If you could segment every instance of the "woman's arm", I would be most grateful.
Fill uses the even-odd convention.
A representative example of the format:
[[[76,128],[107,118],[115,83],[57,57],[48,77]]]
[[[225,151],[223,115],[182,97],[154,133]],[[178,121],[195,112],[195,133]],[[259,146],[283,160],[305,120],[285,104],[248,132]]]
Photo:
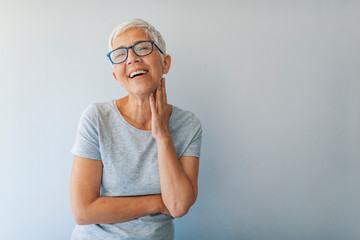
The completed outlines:
[[[101,161],[74,156],[70,182],[70,201],[72,213],[76,223],[80,225],[92,224],[111,223],[121,222],[130,220],[150,214],[155,213],[160,213],[169,214],[163,202],[161,195],[136,196],[132,197],[100,197],[100,187],[103,167]]]
[[[169,129],[170,108],[168,107],[165,86],[165,81],[164,77],[161,81],[154,94],[150,95],[150,103],[152,114],[152,133],[157,143],[158,153],[158,158],[160,182],[162,198],[168,210],[173,217],[180,217],[186,214],[191,206],[195,203],[197,196],[197,183],[199,164],[199,157],[184,156],[178,159],[176,153]]]
[[[160,181],[162,196],[163,200],[171,215],[176,218],[184,216],[195,202],[197,197],[197,181],[199,165],[199,157],[183,156],[178,160],[171,137],[168,138],[157,141],[158,151],[158,157]]]

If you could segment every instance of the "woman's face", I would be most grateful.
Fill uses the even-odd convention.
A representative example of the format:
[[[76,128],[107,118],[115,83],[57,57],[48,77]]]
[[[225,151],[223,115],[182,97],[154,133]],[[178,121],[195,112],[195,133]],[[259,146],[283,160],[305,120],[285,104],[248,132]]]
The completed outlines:
[[[166,53],[162,59],[161,54],[155,45],[153,45],[153,52],[149,55],[140,57],[135,54],[132,49],[128,50],[128,59],[122,63],[113,65],[114,70],[113,74],[117,82],[127,90],[130,95],[142,97],[147,97],[154,91],[160,82],[162,75],[168,73],[171,63],[171,57]],[[138,28],[132,28],[117,36],[113,43],[112,50],[121,47],[129,47],[140,41],[151,40],[143,30]],[[141,71],[145,74],[134,77],[130,77],[134,71]]]

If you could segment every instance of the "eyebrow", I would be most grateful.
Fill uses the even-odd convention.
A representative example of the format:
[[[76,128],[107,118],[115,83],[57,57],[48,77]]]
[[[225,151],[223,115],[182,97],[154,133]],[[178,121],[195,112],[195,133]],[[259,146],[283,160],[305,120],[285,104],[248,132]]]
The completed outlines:
[[[132,45],[129,46],[132,46],[140,42],[147,41],[153,41],[151,40],[137,40],[139,41],[135,41]],[[128,48],[122,45],[121,45],[117,47],[112,50],[116,50],[122,48]]]

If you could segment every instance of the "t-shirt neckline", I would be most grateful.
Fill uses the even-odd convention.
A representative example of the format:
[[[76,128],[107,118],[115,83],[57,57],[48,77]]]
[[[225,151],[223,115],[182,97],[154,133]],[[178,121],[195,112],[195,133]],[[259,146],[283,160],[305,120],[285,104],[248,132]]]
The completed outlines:
[[[112,101],[114,109],[117,113],[122,121],[129,127],[137,131],[146,133],[150,133],[153,131],[151,130],[144,130],[137,128],[129,123],[123,116],[119,110],[116,103],[117,99],[113,99]],[[172,105],[171,104],[172,108],[172,111],[170,116],[169,123],[170,123],[174,114],[174,111],[176,107]]]

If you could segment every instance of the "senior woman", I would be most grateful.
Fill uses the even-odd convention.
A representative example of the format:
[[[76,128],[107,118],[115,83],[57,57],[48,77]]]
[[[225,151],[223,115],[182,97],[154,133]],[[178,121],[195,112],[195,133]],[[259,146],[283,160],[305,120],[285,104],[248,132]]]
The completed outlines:
[[[70,186],[70,199],[72,211],[76,224],[71,239],[174,239],[173,218],[184,216],[197,199],[197,183],[202,129],[198,118],[192,113],[167,103],[164,74],[168,73],[171,63],[171,56],[166,54],[165,43],[160,33],[150,24],[140,19],[134,19],[123,23],[114,29],[109,39],[110,51],[108,56],[113,66],[113,77],[128,93],[127,97],[89,105],[83,112],[79,122],[76,138],[72,151],[74,155]]]

